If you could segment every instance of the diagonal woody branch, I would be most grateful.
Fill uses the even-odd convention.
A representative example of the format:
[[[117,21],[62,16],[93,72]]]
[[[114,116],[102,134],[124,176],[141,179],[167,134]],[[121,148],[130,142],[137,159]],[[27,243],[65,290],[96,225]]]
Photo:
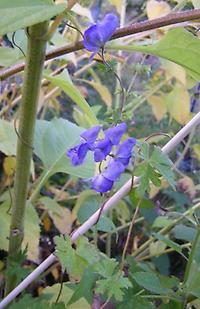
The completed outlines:
[[[111,39],[111,40],[138,33],[159,28],[162,27],[183,22],[195,20],[200,18],[200,8],[195,10],[189,10],[181,12],[175,13],[170,14],[153,20],[148,20],[140,22],[135,23],[131,25],[120,28],[116,30]],[[73,52],[84,49],[83,42],[79,40],[77,43],[57,48],[47,53],[45,59],[48,60]],[[20,63],[9,68],[4,69],[0,71],[0,80],[3,80],[11,76],[24,70],[24,63]]]
[[[89,219],[72,234],[71,239],[73,242],[76,240],[93,226],[97,221],[100,215],[105,213],[130,191],[132,184],[132,179],[131,179],[119,189],[105,204],[102,210],[100,209],[93,214]],[[0,309],[4,308],[12,301],[30,284],[42,273],[55,262],[57,261],[56,255],[51,254],[48,258],[41,263],[32,273],[28,276],[9,294],[4,299],[0,304]],[[167,154],[173,150],[191,131],[194,127],[200,124],[200,112],[194,116],[192,120],[188,123],[161,149],[163,153]],[[193,211],[200,207],[199,203],[192,207]],[[135,176],[134,180],[134,184],[139,183],[139,178]],[[190,213],[191,209],[188,209],[186,214]]]

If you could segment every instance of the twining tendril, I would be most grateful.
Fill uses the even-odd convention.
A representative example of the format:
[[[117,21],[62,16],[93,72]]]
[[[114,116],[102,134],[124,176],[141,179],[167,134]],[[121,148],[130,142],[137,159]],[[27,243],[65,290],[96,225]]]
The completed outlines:
[[[122,81],[118,75],[111,66],[106,60],[104,56],[104,47],[102,47],[101,52],[102,53],[99,53],[100,56],[102,60],[104,65],[111,71],[119,82],[121,90],[122,96],[122,98],[120,106],[120,115],[122,115],[125,103],[126,97],[126,93],[122,83]]]
[[[16,32],[13,32],[12,37],[12,44],[20,50],[24,57],[26,57],[25,53],[24,52],[20,46],[16,44],[18,43],[15,42],[15,36]]]

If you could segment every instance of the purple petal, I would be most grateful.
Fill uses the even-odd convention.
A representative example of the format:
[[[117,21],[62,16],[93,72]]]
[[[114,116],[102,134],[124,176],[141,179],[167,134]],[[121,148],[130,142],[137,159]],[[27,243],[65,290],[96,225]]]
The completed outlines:
[[[106,157],[111,151],[112,147],[112,145],[109,139],[105,138],[105,139],[99,141],[95,144],[94,153],[94,158],[95,162],[99,162],[103,161]]]
[[[93,25],[84,32],[83,42],[84,46],[88,51],[97,52],[104,44],[102,35],[98,25]]]
[[[128,138],[128,139],[124,141],[124,142],[119,145],[116,155],[117,158],[127,158],[131,157],[131,155],[133,147],[136,143],[136,139],[134,138]]]
[[[99,23],[99,27],[102,34],[103,39],[104,43],[105,43],[110,39],[112,35],[115,31],[119,23],[119,19],[118,18],[115,14],[109,13],[108,15],[107,13],[101,23]]]
[[[120,162],[116,160],[113,159],[112,158],[108,164],[107,168],[103,171],[102,175],[107,179],[111,180],[112,181],[116,181],[124,171],[125,170],[125,166]]]
[[[84,141],[88,143],[89,145],[94,143],[96,140],[98,135],[101,128],[101,126],[97,126],[93,127],[83,132],[80,136],[83,140],[84,138]]]
[[[122,136],[125,132],[127,128],[126,123],[120,123],[120,124],[114,127],[112,127],[108,129],[104,132],[106,137],[110,140],[113,145],[115,145],[119,144],[120,140]]]
[[[111,190],[113,185],[113,181],[107,179],[102,175],[100,174],[93,178],[92,183],[92,189],[96,190],[95,191],[103,193]]]
[[[110,14],[106,14],[103,20],[87,29],[84,33],[83,43],[86,49],[93,52],[98,52],[99,49],[103,47],[108,40],[109,40],[116,29],[118,25],[119,21],[117,16],[111,13]]]
[[[71,160],[71,164],[74,166],[76,166],[82,164],[86,156],[88,149],[88,145],[85,143],[81,144],[79,144],[72,148],[68,150],[67,155]]]
[[[130,157],[124,158],[117,157],[116,160],[122,164],[125,166],[123,167],[127,167],[131,158],[131,155]]]

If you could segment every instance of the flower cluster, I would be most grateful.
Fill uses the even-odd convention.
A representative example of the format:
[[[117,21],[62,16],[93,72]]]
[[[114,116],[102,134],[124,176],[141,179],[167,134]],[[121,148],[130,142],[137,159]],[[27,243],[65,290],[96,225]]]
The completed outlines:
[[[128,165],[132,154],[132,149],[136,142],[135,138],[129,138],[124,141],[120,143],[121,138],[126,131],[127,127],[125,123],[121,123],[104,131],[104,138],[99,140],[98,141],[98,136],[102,126],[97,126],[89,129],[83,132],[80,136],[81,140],[79,144],[72,148],[68,150],[67,155],[71,160],[72,165],[76,166],[82,164],[86,156],[88,151],[92,151],[94,155],[94,162],[101,162],[106,159],[108,155],[111,157],[106,168],[98,175],[92,178],[92,188],[98,192],[106,192],[111,190],[115,181],[119,179],[120,176]],[[113,153],[113,148],[115,148],[115,153]]]
[[[110,13],[105,15],[104,19],[96,24],[95,24],[90,27],[84,32],[83,41],[84,47],[89,51],[93,52],[93,57],[95,53],[96,53],[102,48],[103,48],[106,42],[110,39],[112,35],[115,31],[119,23],[118,17],[114,14]]]

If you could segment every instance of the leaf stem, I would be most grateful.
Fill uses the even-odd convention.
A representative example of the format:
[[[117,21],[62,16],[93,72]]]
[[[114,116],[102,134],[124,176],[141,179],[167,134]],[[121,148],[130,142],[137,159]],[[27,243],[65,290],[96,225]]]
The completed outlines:
[[[15,175],[14,190],[14,202],[12,207],[12,211],[10,231],[8,257],[8,268],[13,260],[15,260],[17,255],[20,251],[24,233],[24,221],[25,211],[30,173],[30,167],[32,155],[32,149],[35,123],[38,99],[39,95],[42,71],[45,57],[46,43],[41,37],[47,32],[48,24],[46,21],[29,28],[28,46],[23,90],[22,95],[22,102],[20,112],[20,116],[18,133],[16,173]],[[16,275],[11,275],[7,277],[6,288],[6,293],[10,292],[16,285]]]

